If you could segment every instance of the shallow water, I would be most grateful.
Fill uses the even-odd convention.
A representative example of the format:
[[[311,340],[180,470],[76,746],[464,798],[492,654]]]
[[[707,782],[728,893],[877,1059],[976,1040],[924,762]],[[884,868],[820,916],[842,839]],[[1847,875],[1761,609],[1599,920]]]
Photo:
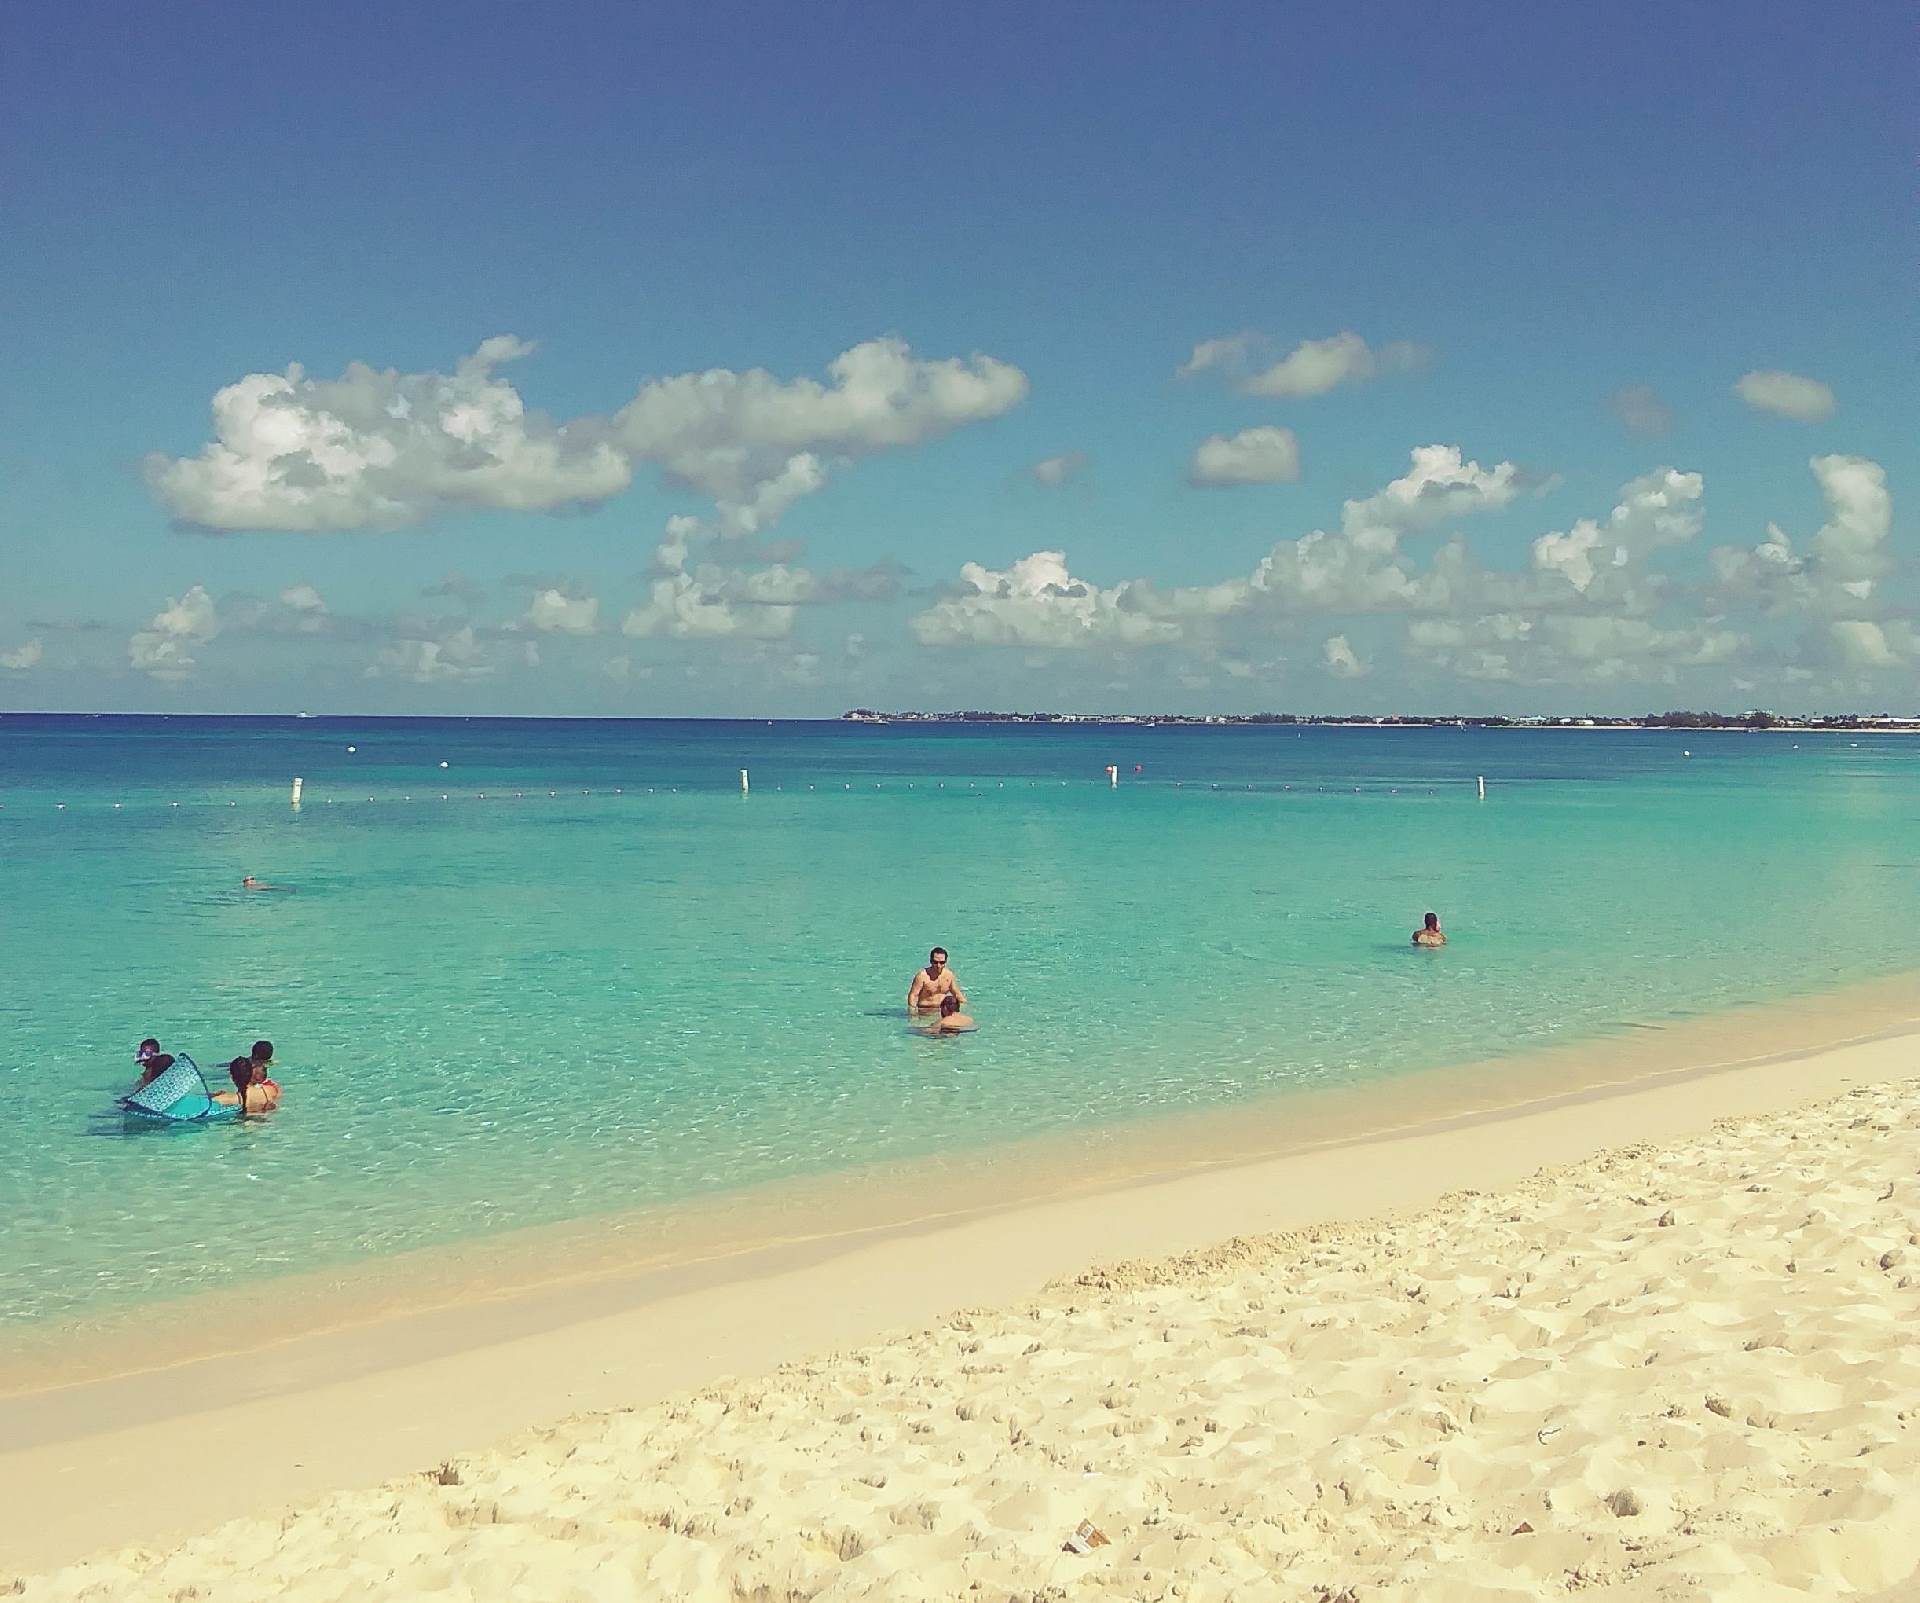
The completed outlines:
[[[0,1125],[0,1322],[76,1318],[130,1300],[843,1167],[1500,1054],[1912,966],[1904,935],[1920,884],[1920,743],[1897,736],[504,721],[32,718],[0,716],[0,1070],[14,1117]],[[287,1107],[234,1128],[136,1131],[103,1114],[147,1032],[215,1067],[262,1034],[276,1040]],[[900,1009],[915,964],[944,943],[982,1029],[958,1041],[917,1036]],[[1412,951],[1406,935],[1431,906],[1454,937],[1444,952]],[[246,872],[297,888],[290,895],[241,892]]]

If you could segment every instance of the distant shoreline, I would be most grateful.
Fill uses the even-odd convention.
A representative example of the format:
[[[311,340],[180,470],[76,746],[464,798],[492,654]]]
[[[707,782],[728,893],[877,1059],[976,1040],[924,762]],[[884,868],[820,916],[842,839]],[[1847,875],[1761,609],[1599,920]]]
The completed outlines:
[[[1282,714],[1085,714],[1048,712],[916,711],[882,712],[861,708],[842,713],[840,722],[873,725],[940,723],[1208,727],[1319,727],[1342,728],[1611,731],[1787,733],[1791,732],[1920,733],[1920,719],[1873,715],[1832,715],[1813,718],[1794,718],[1771,714],[1668,714],[1640,717],[1399,715],[1375,717]]]
[[[832,716],[807,717],[456,713],[239,713],[118,710],[68,711],[37,709],[0,709],[0,722],[109,720],[251,724],[493,723],[797,725],[973,724],[1059,726],[1233,727],[1508,730],[1811,733],[1920,733],[1920,717],[1842,714],[1803,718],[1768,714],[1768,722],[1752,722],[1749,715],[1695,715],[1712,721],[1681,723],[1660,721],[1665,715],[1638,717],[1454,715],[1399,715],[1375,717],[1261,713],[1165,714],[959,711],[878,711],[860,708]]]

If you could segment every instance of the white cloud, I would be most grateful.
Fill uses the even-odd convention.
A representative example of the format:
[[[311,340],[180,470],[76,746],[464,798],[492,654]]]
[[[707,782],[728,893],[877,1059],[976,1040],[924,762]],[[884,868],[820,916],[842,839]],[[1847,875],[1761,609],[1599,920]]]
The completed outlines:
[[[1415,619],[1408,625],[1408,643],[1417,661],[1461,677],[1485,681],[1583,685],[1673,679],[1679,670],[1730,663],[1745,643],[1741,634],[1714,623],[1668,628],[1642,618],[1603,613],[1530,615],[1501,613],[1476,617]]]
[[[1179,377],[1191,377],[1212,369],[1241,370],[1262,338],[1257,333],[1246,331],[1237,334],[1201,341],[1196,344],[1188,361],[1177,370]]]
[[[1263,336],[1251,331],[1198,342],[1188,361],[1178,369],[1178,377],[1191,377],[1214,369],[1232,377],[1235,388],[1246,395],[1301,400],[1322,395],[1344,384],[1362,382],[1384,374],[1409,371],[1425,364],[1432,357],[1429,348],[1410,341],[1393,341],[1375,348],[1349,329],[1323,339],[1303,341],[1280,360],[1254,373],[1245,369],[1265,343]]]
[[[593,634],[598,626],[599,600],[593,596],[575,595],[557,587],[546,587],[535,591],[524,616],[525,625],[537,630],[582,635]]]
[[[1871,619],[1834,620],[1829,626],[1829,633],[1843,660],[1850,666],[1872,669],[1894,668],[1903,665],[1906,654],[1896,650],[1886,628]]]
[[[1357,656],[1345,635],[1334,635],[1323,642],[1323,659],[1328,670],[1334,676],[1340,678],[1358,678],[1370,672],[1370,665]]]
[[[421,684],[476,681],[492,675],[497,669],[490,652],[469,623],[439,638],[403,638],[381,649],[365,671],[366,678],[399,677]]]
[[[379,371],[356,361],[336,380],[310,379],[298,363],[282,374],[252,374],[217,392],[213,402],[215,440],[196,457],[171,460],[156,454],[146,459],[147,480],[170,511],[184,522],[211,529],[309,531],[402,527],[463,505],[537,511],[604,500],[626,488],[632,478],[630,461],[590,428],[561,426],[526,408],[514,387],[493,374],[497,365],[528,355],[533,347],[511,336],[488,338],[450,374]]]
[[[648,599],[628,612],[621,622],[622,633],[634,638],[778,640],[792,633],[795,609],[793,603],[760,603],[740,593],[742,589],[716,570],[704,568],[697,574],[672,572],[653,581]],[[744,587],[751,589],[754,576],[748,575]]]
[[[1189,468],[1188,481],[1199,488],[1297,481],[1300,469],[1297,441],[1291,430],[1282,427],[1260,426],[1247,429],[1233,436],[1210,436],[1195,449]]]
[[[219,634],[220,624],[213,600],[203,586],[195,585],[179,598],[170,598],[167,606],[157,613],[144,629],[133,634],[128,641],[129,663],[134,669],[162,682],[177,682],[190,676],[196,666],[195,648]]]
[[[314,380],[296,363],[283,374],[252,374],[218,392],[213,401],[214,439],[196,458],[147,458],[149,485],[178,520],[214,530],[305,530],[396,529],[463,506],[541,512],[602,502],[628,488],[637,464],[656,463],[674,480],[713,498],[723,533],[748,534],[769,528],[792,502],[825,484],[828,457],[850,458],[915,444],[1009,410],[1028,393],[1021,370],[991,357],[921,360],[896,338],[864,342],[829,364],[830,383],[719,369],[650,381],[612,417],[587,416],[559,425],[533,410],[494,369],[534,349],[511,335],[487,339],[450,374],[396,372],[353,363],[338,380]]]
[[[33,669],[42,660],[43,650],[42,640],[36,637],[17,647],[0,651],[0,670],[23,672]]]
[[[1883,466],[1865,457],[1829,454],[1808,461],[1827,505],[1827,520],[1809,542],[1806,556],[1796,555],[1790,537],[1777,525],[1769,523],[1766,539],[1753,549],[1717,548],[1710,555],[1723,599],[1763,602],[1774,607],[1808,607],[1829,612],[1854,611],[1872,600],[1879,581],[1894,565],[1888,546],[1892,523],[1892,500]]]
[[[1670,431],[1674,420],[1672,410],[1651,386],[1641,384],[1625,386],[1615,391],[1609,399],[1609,407],[1631,434],[1644,437],[1660,436]]]
[[[1279,362],[1246,378],[1239,386],[1245,393],[1270,397],[1301,399],[1322,395],[1343,384],[1367,380],[1382,372],[1405,371],[1422,363],[1426,354],[1422,348],[1407,342],[1392,342],[1375,351],[1356,332],[1344,331],[1327,338],[1302,342]]]
[[[1059,455],[1047,457],[1036,463],[1029,470],[1033,478],[1044,487],[1057,488],[1065,485],[1083,473],[1090,463],[1086,453],[1074,451]]]
[[[1630,481],[1620,492],[1620,499],[1604,523],[1582,518],[1570,530],[1542,535],[1532,544],[1532,565],[1537,574],[1558,578],[1584,596],[1618,595],[1636,579],[1635,568],[1654,548],[1690,541],[1704,525],[1700,504],[1705,486],[1701,475],[1664,467]]]
[[[817,489],[826,481],[823,457],[854,458],[922,443],[970,423],[998,417],[1024,400],[1030,385],[1020,368],[989,356],[920,360],[896,337],[855,345],[830,363],[828,385],[806,378],[782,381],[760,368],[742,372],[717,369],[649,382],[610,421],[610,436],[631,457],[659,463],[671,478],[714,499],[724,534],[762,532],[794,498]]]
[[[1753,409],[1797,421],[1820,421],[1832,415],[1836,404],[1833,392],[1826,384],[1814,379],[1782,370],[1756,370],[1743,375],[1734,386],[1736,394]]]
[[[922,644],[934,646],[985,645],[1051,649],[1150,645],[1173,641],[1181,632],[1176,624],[1152,616],[1135,605],[1140,588],[1126,583],[1106,590],[1072,577],[1062,552],[1040,550],[997,572],[970,561],[960,569],[966,592],[946,599],[911,619],[912,632]]]
[[[323,598],[314,586],[303,582],[283,589],[279,597],[282,605],[299,614],[325,615],[328,610]]]

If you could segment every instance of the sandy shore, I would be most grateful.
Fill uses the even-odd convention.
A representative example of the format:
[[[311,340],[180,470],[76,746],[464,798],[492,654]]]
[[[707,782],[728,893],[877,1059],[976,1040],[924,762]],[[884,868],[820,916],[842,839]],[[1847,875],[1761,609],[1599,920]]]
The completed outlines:
[[[1906,1597],[1920,1578],[1920,1037],[1898,1034],[1616,1095],[1572,1099],[879,1238],[616,1309],[444,1351],[430,1320],[488,1321],[485,1303],[324,1338],[367,1360],[354,1379],[304,1378],[301,1344],[0,1402],[0,1561],[33,1570],[131,1539],[155,1543],[16,1582],[27,1598],[1159,1598],[1535,1598],[1603,1585],[1617,1598]],[[1083,1272],[1086,1264],[1217,1241],[1235,1229],[1264,1231],[1183,1255]],[[115,1385],[174,1402],[118,1424]],[[1111,1539],[1086,1554],[1061,1549],[1083,1518]],[[372,1490],[316,1495],[407,1471]]]

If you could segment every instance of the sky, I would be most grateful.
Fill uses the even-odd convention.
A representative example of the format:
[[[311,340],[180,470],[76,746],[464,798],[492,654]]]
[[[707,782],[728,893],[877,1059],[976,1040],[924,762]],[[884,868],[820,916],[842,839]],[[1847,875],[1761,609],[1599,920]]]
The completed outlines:
[[[1911,19],[1893,3],[1833,7],[1176,5],[57,6],[22,0],[0,26],[0,710],[826,717],[853,706],[1195,712],[1633,712],[1681,707],[1920,711],[1920,609],[1911,496],[1919,472]]]

